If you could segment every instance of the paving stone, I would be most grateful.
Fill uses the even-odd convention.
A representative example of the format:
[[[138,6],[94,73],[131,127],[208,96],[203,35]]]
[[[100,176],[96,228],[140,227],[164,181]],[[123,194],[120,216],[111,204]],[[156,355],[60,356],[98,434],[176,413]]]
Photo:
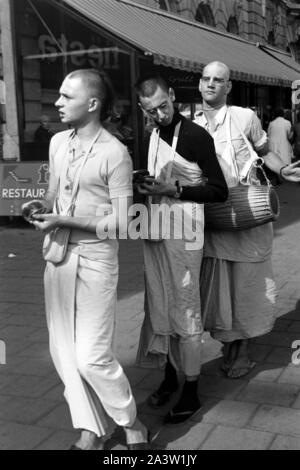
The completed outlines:
[[[253,361],[254,360],[256,362],[263,362],[266,358],[271,352],[273,348],[271,347],[273,346],[258,344],[254,344],[250,346],[250,355]]]
[[[127,367],[123,369],[132,387],[139,386],[142,381],[148,376],[151,375],[151,371],[149,371],[149,369],[138,367]]]
[[[37,445],[50,436],[53,431],[51,430],[35,426],[12,423],[2,421],[0,424],[0,450],[30,450],[34,449]]]
[[[201,370],[201,375],[224,377],[225,375],[221,368],[222,361],[222,357],[208,362],[202,365]]]
[[[190,423],[173,426],[164,426],[154,441],[154,443],[163,447],[169,450],[193,450],[198,449],[207,437],[214,427],[214,424],[204,423],[190,422]]]
[[[29,296],[29,301],[30,299],[30,291],[34,290],[40,294],[40,292],[43,292],[43,282],[39,280],[35,279],[33,284],[33,280],[24,276],[14,276],[13,278],[5,280],[5,292],[9,292],[13,294],[15,294],[16,290],[16,285],[18,285],[18,292],[25,293]]]
[[[254,381],[275,382],[283,371],[284,369],[277,364],[265,363],[258,363],[252,371],[248,374],[247,375],[247,379],[250,381]]]
[[[250,423],[251,427],[254,428],[270,432],[275,434],[279,434],[293,436],[300,436],[300,410],[293,409],[285,407],[272,406],[266,405],[261,405]]]
[[[31,293],[29,297],[28,293],[20,292],[16,290],[14,293],[14,301],[18,303],[23,304],[34,305],[42,307],[44,303],[44,299],[42,290],[40,293],[36,294]],[[12,293],[8,292],[3,292],[2,294],[1,292],[1,297],[4,302],[8,302],[11,298]],[[25,265],[22,269],[26,269]]]
[[[5,407],[7,402],[8,403],[11,399],[12,398],[8,396],[4,396],[0,395],[0,410],[3,410]]]
[[[156,390],[160,385],[163,380],[164,376],[164,372],[162,370],[152,369],[148,369],[148,374],[139,382],[138,387],[151,392]]]
[[[139,413],[139,418],[140,420],[149,430],[151,434],[151,438],[155,435],[157,431],[161,429],[163,425],[163,423],[162,419],[158,415],[152,414]]]
[[[22,363],[24,359],[15,355],[11,355],[7,354],[6,360],[6,364],[1,364],[0,367],[0,376],[9,374],[13,373],[15,367],[16,367],[21,363]]]
[[[256,409],[257,409],[257,405],[252,403],[247,403],[235,401],[226,400],[222,400],[212,405],[207,404],[208,410],[204,410],[202,414],[203,418],[203,422],[206,422],[214,424],[222,424],[230,426],[238,427],[242,427],[246,426],[248,422],[253,415]]]
[[[276,436],[276,437],[270,448],[270,450],[300,450],[300,438],[297,438],[289,436],[279,435],[280,436]]]
[[[5,313],[15,314],[19,314],[28,315],[26,314],[39,315],[44,316],[45,315],[44,310],[45,312],[45,308],[43,304],[37,304],[39,305],[34,304],[30,304],[16,303],[14,302],[9,305],[5,311]]]
[[[19,305],[13,302],[6,302],[0,301],[0,309],[1,315],[5,313],[10,313],[10,312],[6,310],[8,310],[12,308],[13,306],[17,306]],[[2,286],[4,286],[5,278],[4,280],[0,281]]]
[[[294,333],[298,333],[299,335],[299,340],[300,338],[300,321],[294,321],[296,320],[290,322],[292,323],[290,324],[287,331]],[[300,315],[299,316],[300,318]]]
[[[33,424],[39,419],[50,412],[56,405],[52,402],[44,399],[35,398],[9,397],[4,406],[0,408],[0,420],[11,421],[22,424]]]
[[[1,394],[1,389],[5,388],[8,385],[14,381],[15,381],[18,376],[11,374],[1,374],[0,377],[0,392]]]
[[[36,343],[31,343],[27,346],[29,347],[23,348],[19,353],[18,351],[18,356],[23,357],[27,357],[31,358],[42,357],[48,360],[50,360],[50,355],[48,343],[42,343],[38,342]]]
[[[14,340],[16,341],[20,339],[27,338],[35,331],[36,331],[36,327],[32,326],[20,326],[10,325],[12,326],[8,326],[1,331],[1,337],[7,342]]]
[[[37,425],[43,427],[50,428],[58,430],[65,430],[69,431],[73,429],[69,409],[67,403],[62,404],[58,405],[48,414],[38,421],[37,420]]]
[[[145,402],[147,399],[149,395],[149,393],[145,390],[140,389],[136,388],[133,388],[133,394],[136,401],[137,405],[139,405]]]
[[[298,309],[293,309],[287,313],[284,318],[287,319],[292,320],[299,321],[300,315],[300,313]]]
[[[7,326],[29,326],[37,328],[41,329],[39,328],[43,327],[46,331],[46,320],[45,316],[39,315],[35,315],[13,314],[8,314],[10,315],[6,318],[6,322]]]
[[[18,376],[15,380],[11,382],[5,387],[1,389],[1,394],[4,395],[26,397],[41,397],[58,383],[58,378],[55,376],[47,378],[48,377],[28,376]]]
[[[285,347],[291,347],[292,344],[294,340],[298,339],[297,337],[297,333],[285,332],[275,332],[275,331],[266,335],[255,338],[254,342],[257,343],[261,344],[265,344],[278,347],[278,346]]]
[[[293,330],[291,330],[290,327],[291,324],[294,323],[292,320],[284,319],[285,318],[281,318],[277,319],[273,329],[273,331],[278,332],[286,331],[291,332],[295,331]]]
[[[45,440],[34,449],[35,450],[68,450],[71,445],[79,439],[80,433],[76,431],[58,431],[53,433],[50,437]]]
[[[262,432],[250,429],[239,429],[226,426],[217,426],[212,432],[201,448],[201,450],[267,450],[273,439],[273,435],[267,432]]]
[[[52,361],[50,357],[42,357],[38,359],[30,357],[26,358],[22,357],[22,362],[15,366],[9,369],[15,374],[21,374],[27,376],[44,376],[44,377],[56,375],[56,372]]]
[[[200,376],[198,389],[200,394],[204,396],[210,397],[214,397],[226,399],[234,399],[238,395],[241,390],[247,383],[247,381],[239,379],[234,380],[230,380],[226,378],[215,377],[205,376]]]
[[[290,365],[284,369],[282,373],[278,379],[278,382],[281,383],[294,384],[299,386],[300,388],[300,366]]]
[[[1,329],[6,327],[7,325],[7,320],[10,316],[10,314],[6,314],[1,312],[1,307],[0,310],[0,327]]]
[[[292,405],[292,408],[299,409],[300,409],[300,394],[299,394],[296,399]]]
[[[55,402],[65,402],[64,393],[64,387],[62,383],[59,383],[58,385],[54,387],[46,393],[43,397],[43,399]]]
[[[299,386],[281,383],[274,383],[255,381],[251,381],[238,395],[236,398],[241,401],[259,403],[271,404],[276,405],[289,406],[295,401],[300,389]]]
[[[291,364],[292,357],[293,351],[291,348],[276,347],[275,346],[267,356],[266,358],[266,362],[271,363],[279,364],[285,366]]]
[[[24,350],[28,348],[32,345],[31,341],[30,336],[29,337],[14,339],[5,340],[6,346],[7,364],[9,365],[11,362],[13,357],[17,354],[21,354]],[[0,332],[0,339],[2,339],[5,337],[2,337]]]
[[[33,343],[44,343],[44,347],[50,348],[49,347],[49,334],[47,329],[45,328],[38,328],[37,330],[30,335],[30,338]]]

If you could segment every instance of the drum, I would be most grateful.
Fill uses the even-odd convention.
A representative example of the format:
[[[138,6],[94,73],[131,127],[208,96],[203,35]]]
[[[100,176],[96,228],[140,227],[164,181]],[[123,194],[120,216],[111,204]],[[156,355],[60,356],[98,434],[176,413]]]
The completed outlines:
[[[251,185],[248,186],[240,185],[235,187],[229,188],[229,198],[223,203],[205,203],[205,228],[214,230],[235,231],[249,229],[278,219],[280,212],[280,203],[275,189],[270,185],[263,185],[259,186]]]

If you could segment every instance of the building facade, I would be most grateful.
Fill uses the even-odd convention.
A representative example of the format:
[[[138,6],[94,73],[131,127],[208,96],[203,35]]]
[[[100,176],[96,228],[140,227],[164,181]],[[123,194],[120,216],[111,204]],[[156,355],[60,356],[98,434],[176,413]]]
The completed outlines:
[[[159,8],[177,14],[193,21],[198,21],[222,31],[238,35],[246,39],[264,44],[268,44],[284,50],[291,50],[297,59],[300,53],[299,40],[300,25],[298,8],[298,2],[294,2],[282,0],[171,0],[137,0],[138,3],[142,3],[153,8]]]

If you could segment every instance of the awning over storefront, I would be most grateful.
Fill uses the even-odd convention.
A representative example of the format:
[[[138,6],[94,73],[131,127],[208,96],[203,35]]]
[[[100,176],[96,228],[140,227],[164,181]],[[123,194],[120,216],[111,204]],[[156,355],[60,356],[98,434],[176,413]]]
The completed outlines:
[[[273,47],[262,45],[260,45],[261,49],[266,53],[291,69],[295,71],[300,75],[300,64],[295,61],[289,53],[281,50],[276,49]]]
[[[192,72],[201,73],[204,65],[213,60],[219,60],[226,63],[232,71],[232,79],[267,85],[273,85],[290,86],[293,81],[300,78],[300,66],[288,55],[277,52],[267,53],[256,44],[198,23],[186,20],[175,15],[158,10],[148,8],[127,0],[63,0],[64,5],[70,7],[109,32],[114,34],[146,55],[152,55],[155,64]],[[285,60],[277,60],[283,56]]]

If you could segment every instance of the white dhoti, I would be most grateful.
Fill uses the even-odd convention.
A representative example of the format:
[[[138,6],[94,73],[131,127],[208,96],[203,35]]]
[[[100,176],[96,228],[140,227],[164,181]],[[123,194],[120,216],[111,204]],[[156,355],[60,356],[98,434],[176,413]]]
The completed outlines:
[[[164,366],[168,355],[172,363],[177,369],[182,369],[186,376],[199,375],[201,366],[201,340],[203,331],[201,317],[200,296],[198,280],[202,257],[202,250],[189,251],[185,249],[185,240],[164,240],[159,242],[144,241],[145,285],[145,318],[142,329],[138,355],[138,361],[143,365],[148,365],[154,362],[157,366]]]
[[[258,263],[235,262],[212,258],[204,258],[202,266],[202,272],[200,284],[204,327],[209,331],[214,338],[222,342],[231,342],[236,340],[252,338],[269,333],[273,328],[276,318],[274,306],[276,301],[277,292],[273,276],[271,259]]]
[[[118,272],[117,251],[113,257],[108,256],[104,259],[88,259],[71,250],[61,265],[54,266],[51,262],[47,264],[45,274],[45,295],[47,320],[50,338],[50,352],[56,368],[65,386],[65,394],[70,410],[74,428],[84,429],[93,432],[98,436],[106,435],[107,424],[105,414],[109,415],[119,426],[131,426],[136,419],[136,406],[129,383],[120,365],[112,352],[112,345],[115,321],[116,293],[118,278]]]

